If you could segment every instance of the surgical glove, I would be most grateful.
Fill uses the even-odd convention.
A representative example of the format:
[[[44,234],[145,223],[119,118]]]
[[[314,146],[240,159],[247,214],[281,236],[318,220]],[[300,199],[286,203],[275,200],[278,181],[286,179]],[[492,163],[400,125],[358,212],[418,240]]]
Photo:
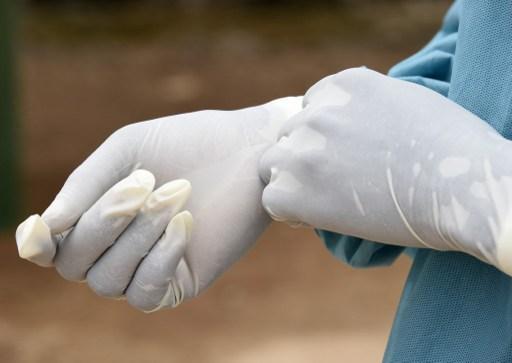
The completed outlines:
[[[302,108],[301,98],[290,97],[276,100],[260,106],[234,111],[219,111],[209,110],[174,116],[129,125],[115,132],[81,165],[72,173],[55,199],[41,217],[33,216],[18,228],[17,239],[20,254],[41,265],[55,264],[57,271],[66,279],[76,281],[85,280],[94,291],[103,296],[117,298],[125,296],[130,304],[144,311],[151,311],[166,306],[175,306],[205,290],[216,278],[247,251],[270,222],[261,205],[262,183],[258,176],[257,165],[263,151],[276,141],[276,135],[283,122]],[[52,256],[52,246],[58,242],[57,254]],[[186,212],[180,212],[190,194]],[[194,218],[194,229],[191,234],[192,214]]]
[[[437,250],[466,252],[512,276],[512,145],[485,122],[453,102],[424,87],[391,78],[363,68],[344,71],[324,79],[313,86],[304,97],[304,110],[288,121],[281,130],[278,143],[264,153],[260,163],[260,175],[267,184],[262,199],[264,207],[274,219],[313,227],[395,245],[432,248]]]

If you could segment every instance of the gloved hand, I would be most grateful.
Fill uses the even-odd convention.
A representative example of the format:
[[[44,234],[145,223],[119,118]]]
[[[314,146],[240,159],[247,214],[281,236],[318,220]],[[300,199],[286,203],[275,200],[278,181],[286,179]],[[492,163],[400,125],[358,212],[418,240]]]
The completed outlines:
[[[85,280],[98,295],[117,298],[125,296],[130,304],[144,311],[151,311],[164,306],[174,306],[200,293],[249,249],[270,222],[261,205],[262,183],[258,176],[257,165],[263,151],[276,140],[276,135],[283,122],[302,108],[301,99],[291,97],[273,101],[263,105],[235,111],[204,111],[168,117],[129,125],[115,132],[81,165],[71,174],[60,192],[41,218],[33,216],[17,229],[17,243],[21,255],[41,265],[51,265],[52,259],[59,273],[66,279],[76,281]],[[182,209],[189,195],[188,212],[177,213]],[[56,242],[58,247],[54,260],[52,248]],[[191,234],[191,213],[194,217],[194,229]],[[122,181],[133,170],[141,168]],[[152,193],[155,184],[160,187]]]
[[[326,78],[314,85],[304,97],[304,110],[290,119],[281,130],[278,143],[266,151],[260,162],[260,176],[268,183],[262,197],[264,208],[277,220],[309,225],[317,228],[391,244],[466,252],[492,265],[512,276],[512,144],[479,118],[451,101],[424,87],[391,78],[363,68],[347,70]]]

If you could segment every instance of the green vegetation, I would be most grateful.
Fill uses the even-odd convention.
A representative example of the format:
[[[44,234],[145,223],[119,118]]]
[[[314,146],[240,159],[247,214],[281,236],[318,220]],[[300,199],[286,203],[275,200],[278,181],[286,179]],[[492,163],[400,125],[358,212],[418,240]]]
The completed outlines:
[[[0,187],[0,228],[4,228],[13,225],[17,219],[21,197],[19,193],[19,165],[18,130],[19,125],[17,122],[15,97],[16,93],[15,82],[16,75],[15,64],[14,39],[15,29],[16,10],[14,4],[17,2],[5,1],[0,1],[0,166],[1,170]]]

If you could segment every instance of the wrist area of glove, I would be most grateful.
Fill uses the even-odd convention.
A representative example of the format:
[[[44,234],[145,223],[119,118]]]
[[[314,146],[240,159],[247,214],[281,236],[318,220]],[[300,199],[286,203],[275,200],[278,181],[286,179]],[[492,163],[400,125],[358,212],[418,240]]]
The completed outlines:
[[[303,110],[303,96],[290,96],[273,100],[262,105],[262,107],[269,113],[269,121],[264,130],[259,131],[269,142],[275,143],[283,125],[291,118]]]
[[[419,203],[411,212],[411,227],[416,229],[416,233],[425,246],[441,250],[462,251],[495,266],[507,274],[512,275],[512,143],[498,134],[489,133],[486,137],[479,136],[477,140],[473,140],[473,135],[460,135],[459,144],[475,144],[474,152],[467,154],[468,148],[464,148],[465,153],[457,153],[457,144],[451,152],[436,156],[433,151],[428,158],[435,169],[428,171],[428,160],[425,164],[426,184],[414,192]]]

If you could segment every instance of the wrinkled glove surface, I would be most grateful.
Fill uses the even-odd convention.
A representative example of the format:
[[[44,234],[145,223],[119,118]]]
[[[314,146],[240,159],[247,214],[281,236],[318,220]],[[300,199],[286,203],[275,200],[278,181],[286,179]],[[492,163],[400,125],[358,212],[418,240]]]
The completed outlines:
[[[263,151],[272,144],[282,123],[302,108],[301,99],[291,97],[273,101],[263,105],[235,111],[202,111],[163,118],[129,125],[115,132],[81,165],[71,174],[62,189],[42,216],[32,216],[17,229],[17,241],[20,255],[40,265],[49,266],[53,264],[64,278],[74,281],[86,281],[93,290],[102,296],[127,299],[130,304],[144,311],[151,311],[166,306],[175,306],[184,300],[198,295],[249,249],[270,222],[261,205],[262,183],[258,175],[257,165]]]
[[[275,219],[391,244],[465,252],[495,266],[512,276],[512,145],[485,122],[451,101],[424,87],[391,78],[364,68],[347,70],[326,78],[314,85],[304,97],[304,110],[290,119],[281,130],[278,143],[266,151],[260,162],[260,175],[268,184],[263,193],[263,206]]]

